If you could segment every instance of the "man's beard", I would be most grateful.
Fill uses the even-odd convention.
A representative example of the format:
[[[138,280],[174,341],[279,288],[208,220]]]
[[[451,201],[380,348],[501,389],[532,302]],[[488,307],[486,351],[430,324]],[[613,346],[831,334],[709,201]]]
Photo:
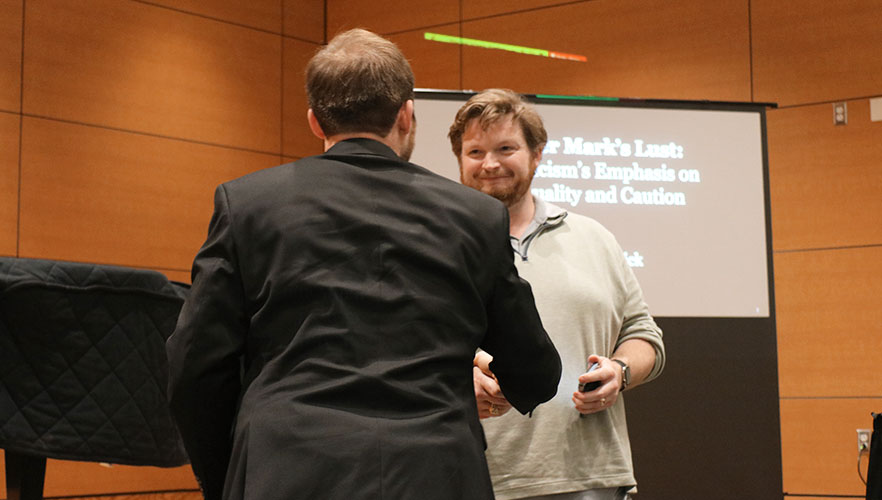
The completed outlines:
[[[506,186],[498,186],[482,185],[480,178],[464,179],[461,174],[461,183],[476,189],[497,199],[502,202],[506,207],[510,207],[520,201],[529,192],[532,180],[535,173],[535,168],[531,168],[529,174],[526,178],[517,179],[514,183]]]

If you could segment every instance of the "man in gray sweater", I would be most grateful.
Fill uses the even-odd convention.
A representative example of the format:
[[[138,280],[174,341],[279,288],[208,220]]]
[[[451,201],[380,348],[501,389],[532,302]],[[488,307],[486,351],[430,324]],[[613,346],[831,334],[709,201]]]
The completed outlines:
[[[487,457],[497,499],[525,499],[570,500],[628,499],[635,485],[622,391],[657,377],[663,369],[665,358],[662,334],[648,310],[640,288],[614,236],[594,219],[574,214],[532,196],[530,185],[548,135],[537,112],[515,92],[491,88],[472,97],[458,112],[449,134],[453,151],[459,162],[462,183],[504,201],[510,213],[510,236],[518,271],[532,286],[540,316],[563,361],[563,373],[556,397],[533,412],[531,418],[512,412],[488,365],[493,353],[480,352],[475,358],[474,381],[478,408],[487,438]],[[582,392],[579,385],[599,381],[598,388]]]

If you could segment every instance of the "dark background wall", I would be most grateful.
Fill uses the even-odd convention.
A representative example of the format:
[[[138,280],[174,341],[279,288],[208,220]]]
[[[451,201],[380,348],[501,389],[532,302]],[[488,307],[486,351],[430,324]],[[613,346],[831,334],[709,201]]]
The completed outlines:
[[[856,428],[870,428],[870,411],[882,411],[882,331],[882,223],[882,122],[870,122],[868,99],[881,96],[882,7],[874,0],[719,0],[603,0],[558,2],[551,0],[462,0],[456,3],[421,0],[0,0],[0,255],[76,260],[156,269],[187,282],[192,258],[205,236],[214,185],[248,172],[318,152],[322,148],[306,128],[302,68],[317,47],[340,29],[362,26],[396,41],[412,62],[420,88],[461,89],[503,86],[523,92],[677,99],[776,102],[780,106],[768,113],[771,206],[777,312],[777,349],[783,490],[795,497],[831,498],[864,493],[856,471]],[[49,461],[46,482],[47,496],[148,493],[137,498],[194,498],[195,483],[186,468],[170,470]],[[587,64],[425,41],[426,31],[586,55]],[[847,102],[849,125],[834,127],[831,102]]]

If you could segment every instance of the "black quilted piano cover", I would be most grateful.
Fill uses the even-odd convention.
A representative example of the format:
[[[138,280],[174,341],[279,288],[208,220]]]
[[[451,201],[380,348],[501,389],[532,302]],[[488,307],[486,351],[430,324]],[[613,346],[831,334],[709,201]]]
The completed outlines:
[[[0,448],[52,458],[167,467],[182,465],[188,461],[166,403],[167,367],[164,343],[173,330],[188,287],[170,282],[159,272],[101,265],[16,258],[0,258]]]

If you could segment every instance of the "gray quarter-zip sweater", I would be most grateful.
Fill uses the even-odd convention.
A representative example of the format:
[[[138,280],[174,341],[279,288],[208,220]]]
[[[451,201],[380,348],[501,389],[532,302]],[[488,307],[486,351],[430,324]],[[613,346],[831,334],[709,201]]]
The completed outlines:
[[[623,395],[607,410],[580,418],[571,398],[578,385],[578,376],[586,371],[588,356],[594,353],[609,357],[620,343],[631,338],[644,339],[656,349],[656,361],[647,381],[657,377],[664,367],[665,357],[661,331],[651,317],[638,283],[613,235],[593,219],[571,213],[536,198],[536,213],[523,238],[511,238],[518,273],[531,284],[541,319],[563,360],[563,373],[556,397],[535,409],[531,419],[512,411],[501,417],[482,420],[488,444],[486,453],[497,499],[502,500],[583,490],[635,485]]]

